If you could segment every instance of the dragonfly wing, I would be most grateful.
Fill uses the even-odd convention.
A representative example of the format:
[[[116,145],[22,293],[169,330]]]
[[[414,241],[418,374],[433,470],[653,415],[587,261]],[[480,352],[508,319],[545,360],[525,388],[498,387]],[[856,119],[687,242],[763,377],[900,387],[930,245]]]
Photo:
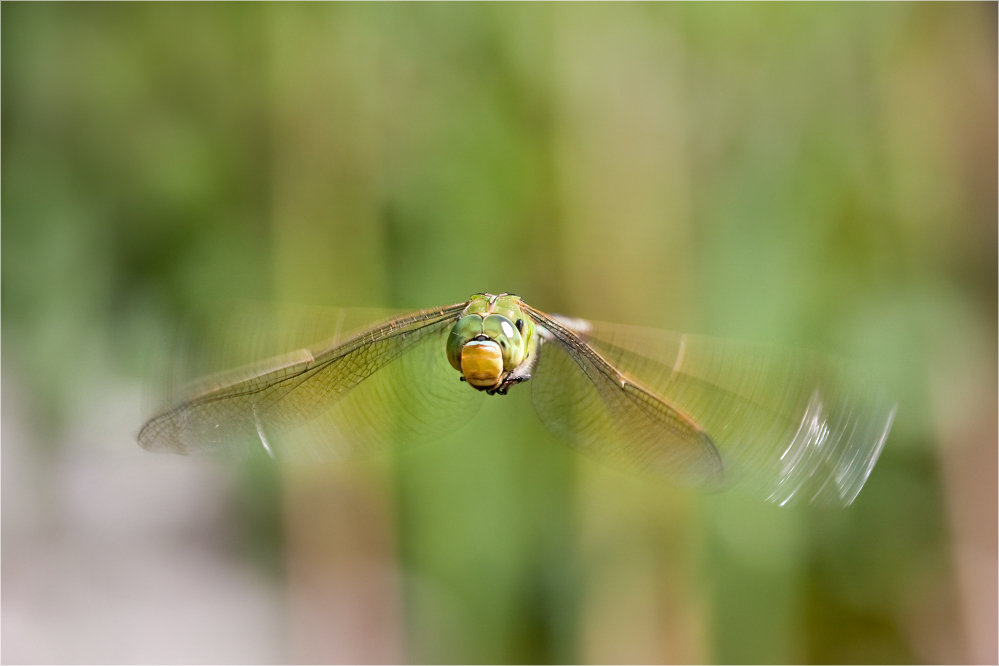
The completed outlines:
[[[338,339],[266,361],[258,366],[213,377],[192,387],[175,404],[150,420],[139,433],[140,444],[147,449],[228,457],[265,454],[292,459],[331,460],[377,452],[398,443],[433,439],[457,428],[473,416],[482,398],[460,382],[446,360],[445,341],[450,328],[465,304],[423,311],[390,319],[343,340]]]
[[[629,376],[623,375],[567,327],[532,308],[531,315],[545,331],[533,380],[532,397],[539,416],[548,428],[572,447],[590,458],[631,473],[664,477],[678,483],[718,486],[725,477],[722,460],[711,438],[690,415],[676,405]]]
[[[894,418],[895,405],[884,394],[872,390],[846,365],[813,353],[789,351],[780,348],[642,328],[565,319],[561,322],[575,332],[612,365],[691,416],[712,439],[724,462],[727,482],[739,481],[772,501],[783,503],[793,499],[848,504],[856,497],[875,465]]]

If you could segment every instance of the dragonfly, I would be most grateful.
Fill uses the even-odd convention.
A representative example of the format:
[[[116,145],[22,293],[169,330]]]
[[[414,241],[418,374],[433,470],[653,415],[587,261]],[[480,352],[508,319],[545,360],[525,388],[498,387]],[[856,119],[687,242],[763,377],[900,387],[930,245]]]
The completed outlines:
[[[808,501],[847,505],[853,502],[873,470],[892,425],[896,406],[881,393],[854,379],[846,366],[822,355],[736,341],[545,314],[513,294],[478,293],[461,303],[398,315],[355,329],[340,331],[325,341],[253,364],[208,376],[187,386],[140,429],[138,442],[149,451],[229,457],[264,454],[276,459],[329,461],[378,453],[404,442],[440,439],[471,420],[485,396],[501,396],[529,385],[535,410],[549,431],[582,455],[629,474],[717,491],[738,483],[773,502]]]

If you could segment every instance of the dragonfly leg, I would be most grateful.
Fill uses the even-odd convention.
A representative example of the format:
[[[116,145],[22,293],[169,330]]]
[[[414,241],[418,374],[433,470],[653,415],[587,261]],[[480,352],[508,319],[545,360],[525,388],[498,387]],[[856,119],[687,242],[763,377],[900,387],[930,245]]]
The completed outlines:
[[[498,387],[488,392],[490,394],[495,394],[506,395],[508,391],[511,387],[530,379],[538,361],[538,353],[531,354],[518,366],[509,372]]]
[[[497,388],[486,392],[491,395],[493,394],[506,395],[511,387],[530,379],[530,375],[523,375],[525,376],[509,377],[503,381],[503,383]]]

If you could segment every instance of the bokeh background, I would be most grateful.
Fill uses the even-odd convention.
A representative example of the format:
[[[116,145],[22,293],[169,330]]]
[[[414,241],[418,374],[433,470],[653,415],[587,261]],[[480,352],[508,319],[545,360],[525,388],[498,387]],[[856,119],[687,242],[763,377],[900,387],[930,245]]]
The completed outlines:
[[[3,4],[2,13],[2,660],[6,662],[870,662],[984,662],[997,660],[997,61],[995,4],[734,5],[720,4]],[[596,319],[815,348],[857,360],[899,399],[898,416],[880,462],[855,504],[845,510],[782,507],[644,483],[591,464],[554,441],[536,419],[526,390],[488,401],[476,420],[447,440],[365,462],[326,467],[232,466],[145,452],[135,444],[149,359],[168,351],[178,326],[234,300],[412,309],[457,302],[478,291],[515,292],[540,309]]]

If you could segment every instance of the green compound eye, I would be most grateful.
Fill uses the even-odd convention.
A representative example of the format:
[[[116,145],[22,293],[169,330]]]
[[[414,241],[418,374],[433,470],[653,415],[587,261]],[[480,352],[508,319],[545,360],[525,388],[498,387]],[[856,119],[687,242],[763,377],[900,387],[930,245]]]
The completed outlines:
[[[483,319],[482,333],[499,344],[502,350],[504,370],[508,372],[514,369],[524,360],[525,344],[519,330],[509,318],[496,314],[492,314]]]
[[[463,347],[470,341],[482,333],[483,318],[477,315],[469,315],[458,320],[452,328],[447,341],[447,355],[449,363],[458,371],[462,371],[461,359]]]

